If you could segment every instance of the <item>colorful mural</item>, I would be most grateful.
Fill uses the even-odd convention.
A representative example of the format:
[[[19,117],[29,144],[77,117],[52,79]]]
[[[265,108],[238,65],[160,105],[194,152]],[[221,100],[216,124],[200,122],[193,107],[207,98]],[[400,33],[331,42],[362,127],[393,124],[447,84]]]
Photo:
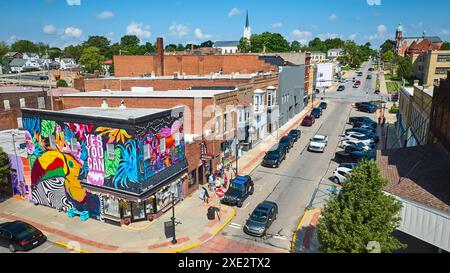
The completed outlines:
[[[26,201],[32,201],[31,188],[31,175],[30,166],[28,160],[24,158],[13,155],[8,155],[10,163],[11,175],[11,179],[13,191],[13,196],[18,199]]]

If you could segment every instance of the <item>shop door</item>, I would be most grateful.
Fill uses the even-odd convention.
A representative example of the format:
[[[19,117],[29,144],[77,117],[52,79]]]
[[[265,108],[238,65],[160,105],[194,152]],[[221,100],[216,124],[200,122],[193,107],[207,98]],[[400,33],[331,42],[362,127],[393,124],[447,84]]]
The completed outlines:
[[[146,220],[146,213],[145,206],[145,202],[133,202],[132,205],[132,222],[135,222],[142,221]]]
[[[204,178],[203,165],[199,167],[198,170],[198,180],[200,185],[203,185],[204,183]]]

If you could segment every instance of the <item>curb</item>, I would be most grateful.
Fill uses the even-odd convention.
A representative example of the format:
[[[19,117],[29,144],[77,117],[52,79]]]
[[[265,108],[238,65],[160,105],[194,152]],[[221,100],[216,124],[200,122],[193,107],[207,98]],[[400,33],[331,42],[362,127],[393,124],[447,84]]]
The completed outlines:
[[[124,225],[123,224],[122,228],[132,231],[142,231],[147,229],[153,225],[153,224],[157,222],[155,220],[149,223],[143,227],[141,228],[135,228]]]
[[[298,233],[303,225],[306,219],[307,213],[311,210],[306,209],[305,210],[297,227],[292,240],[291,247],[291,253],[295,253],[296,245],[296,241]]]
[[[192,249],[196,248],[202,245],[215,236],[223,230],[231,221],[235,216],[237,212],[236,208],[233,207],[233,212],[231,216],[227,219],[227,221],[218,228],[209,239],[203,242],[200,242],[189,245],[185,247],[180,248],[175,250],[171,250],[163,253],[178,253],[186,251]]]
[[[60,246],[69,250],[75,251],[79,253],[89,253],[88,251],[81,249],[79,249],[73,246],[71,246],[62,242],[54,242],[54,244]]]

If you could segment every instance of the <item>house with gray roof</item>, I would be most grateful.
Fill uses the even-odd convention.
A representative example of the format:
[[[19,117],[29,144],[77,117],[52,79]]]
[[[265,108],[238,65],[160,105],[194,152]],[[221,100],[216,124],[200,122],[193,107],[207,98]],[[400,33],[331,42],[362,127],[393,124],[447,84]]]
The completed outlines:
[[[239,41],[216,41],[213,46],[213,48],[216,48],[220,50],[221,52],[221,54],[231,54],[238,53],[238,49]]]

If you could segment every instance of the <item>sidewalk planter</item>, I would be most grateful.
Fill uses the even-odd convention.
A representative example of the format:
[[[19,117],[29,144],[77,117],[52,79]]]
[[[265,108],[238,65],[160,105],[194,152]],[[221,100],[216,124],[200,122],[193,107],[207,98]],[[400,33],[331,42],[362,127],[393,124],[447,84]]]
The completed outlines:
[[[18,180],[25,180],[28,191],[34,203],[70,212],[69,217],[79,215],[83,222],[90,217],[97,220],[109,218],[126,225],[138,221],[148,221],[148,215],[161,211],[171,200],[170,193],[175,192],[175,198],[182,199],[184,192],[184,185],[188,167],[186,156],[184,134],[184,108],[162,109],[111,108],[85,107],[68,109],[59,112],[43,110],[22,109],[25,141],[28,158],[17,162],[26,162],[21,164],[18,173],[28,175]],[[120,205],[119,200],[125,201],[126,206]]]

